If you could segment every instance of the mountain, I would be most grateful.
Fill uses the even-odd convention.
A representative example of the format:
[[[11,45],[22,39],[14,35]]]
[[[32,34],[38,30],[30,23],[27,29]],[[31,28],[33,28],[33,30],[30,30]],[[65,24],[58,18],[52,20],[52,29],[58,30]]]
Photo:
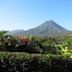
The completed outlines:
[[[6,33],[5,35],[28,35],[26,36],[31,35],[33,35],[36,36],[34,35],[38,36],[36,35],[41,36],[47,36],[51,37],[54,36],[58,36],[69,33],[69,32],[71,32],[66,29],[62,27],[58,24],[56,23],[52,20],[48,21],[47,21],[42,24],[39,26],[35,28],[24,31],[25,30],[17,30]]]
[[[29,34],[35,35],[48,36],[55,36],[63,34],[70,32],[56,23],[54,21],[50,20],[51,21],[47,21],[42,24],[39,26],[35,28],[25,31],[25,35],[31,35]]]
[[[24,32],[26,31],[22,30],[12,30],[14,31],[9,31],[3,35],[12,35],[13,36],[24,35]]]

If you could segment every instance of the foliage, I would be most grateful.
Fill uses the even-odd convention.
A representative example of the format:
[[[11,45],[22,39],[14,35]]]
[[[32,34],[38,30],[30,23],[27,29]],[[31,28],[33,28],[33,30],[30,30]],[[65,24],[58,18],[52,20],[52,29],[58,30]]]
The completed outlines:
[[[71,42],[72,38],[70,37],[69,39],[68,37],[66,41],[64,37],[60,38],[62,37],[57,38],[59,37],[55,38],[49,38],[51,37],[47,38],[49,37],[44,37],[32,36],[28,37],[28,38],[24,36],[15,37],[8,35],[6,36],[4,36],[0,38],[0,50],[9,51],[13,52],[14,51],[22,52],[33,53],[38,53],[53,54],[58,54],[62,55],[63,53],[63,55],[68,53],[72,53],[72,48],[71,44],[72,46]]]
[[[60,71],[65,72],[71,72],[72,60],[71,58],[67,57],[67,54],[65,58],[62,58],[64,57],[60,55],[46,54],[31,54],[19,52],[0,52],[0,71],[3,72],[48,72],[46,71],[53,72],[62,72]]]
[[[9,51],[15,51],[16,43],[17,45],[17,40],[15,40],[12,36],[8,35],[6,36],[1,37],[0,42],[0,50]]]
[[[1,37],[8,31],[0,31],[0,37]]]
[[[50,38],[46,37],[44,38],[43,36],[43,38],[35,36],[36,37],[32,37],[31,35],[30,39],[28,36],[28,38],[23,36],[18,37],[14,37],[7,35],[9,36],[4,36],[0,38],[0,71],[3,72],[48,72],[46,71],[53,72],[72,72],[71,70],[72,66],[72,37],[68,38],[67,37],[65,38],[61,37],[63,38],[59,37],[61,38],[56,37],[58,38]]]

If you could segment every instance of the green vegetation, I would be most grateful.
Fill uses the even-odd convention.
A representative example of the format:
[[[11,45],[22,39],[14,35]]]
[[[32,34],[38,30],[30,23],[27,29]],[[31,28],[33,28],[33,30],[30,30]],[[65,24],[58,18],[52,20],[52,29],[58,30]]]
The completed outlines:
[[[4,35],[7,31],[0,31],[0,37]]]
[[[46,71],[53,72],[62,72],[60,71],[65,72],[71,72],[72,61],[72,57],[71,59],[72,55],[67,56],[69,55],[60,55],[46,54],[32,54],[21,52],[0,52],[0,69],[1,67],[0,71],[2,72],[6,72],[4,71],[9,72],[30,72],[28,71],[33,72],[48,72]]]
[[[29,36],[27,37],[23,36],[15,37],[9,35],[5,36],[1,36],[0,41],[0,65],[1,63],[0,67],[1,72],[5,72],[6,69],[6,72],[30,72],[28,71],[33,72],[48,72],[46,71],[53,72],[71,72],[72,60],[72,37],[70,36],[68,37],[67,35],[65,38],[65,36],[53,38],[33,36]]]
[[[48,37],[50,38],[46,37],[37,37],[39,36],[31,37],[33,36],[28,37],[28,38],[23,36],[19,37],[13,37],[9,35],[6,36],[4,36],[0,38],[0,50],[3,51],[17,52],[21,52],[34,53],[49,54],[55,54],[59,55],[72,53],[72,45],[71,47],[72,43],[72,39],[71,37],[67,38],[69,37],[64,37],[60,38],[62,37],[52,38]]]

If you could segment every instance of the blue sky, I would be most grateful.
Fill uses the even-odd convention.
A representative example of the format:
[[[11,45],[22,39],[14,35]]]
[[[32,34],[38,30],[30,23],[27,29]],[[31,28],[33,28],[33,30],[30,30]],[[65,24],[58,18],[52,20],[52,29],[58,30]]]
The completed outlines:
[[[72,30],[72,0],[0,0],[0,30],[9,30],[22,29],[27,30],[38,26],[44,22],[48,20],[53,20],[60,25],[68,29],[68,30]]]

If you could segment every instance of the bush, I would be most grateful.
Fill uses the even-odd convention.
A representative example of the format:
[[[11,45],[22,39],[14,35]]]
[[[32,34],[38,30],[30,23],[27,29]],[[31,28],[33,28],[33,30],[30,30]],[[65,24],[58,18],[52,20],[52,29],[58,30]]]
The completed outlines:
[[[48,55],[44,54],[46,55],[42,54],[38,55],[34,54],[36,55],[30,54],[30,55],[26,53],[22,54],[24,53],[15,53],[1,52],[0,55],[0,57],[2,53],[3,57],[2,55],[3,58],[0,58],[0,71],[3,72],[62,72],[60,71],[65,72],[71,72],[72,60],[68,59],[64,59],[62,58],[58,55]]]

